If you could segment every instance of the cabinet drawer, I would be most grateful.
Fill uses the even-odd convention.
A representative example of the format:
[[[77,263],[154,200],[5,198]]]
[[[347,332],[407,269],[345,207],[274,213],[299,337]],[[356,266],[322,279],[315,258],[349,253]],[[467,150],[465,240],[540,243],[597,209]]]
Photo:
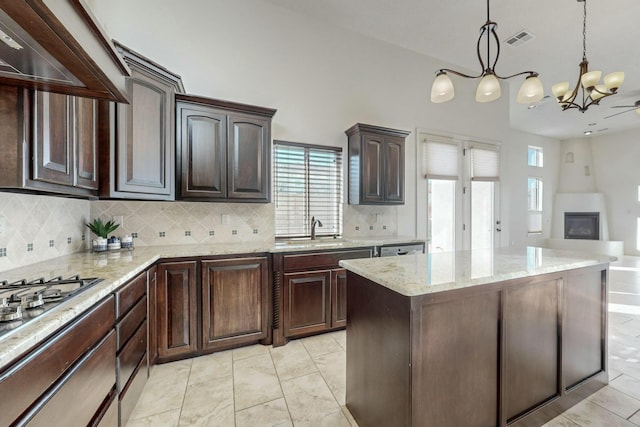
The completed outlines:
[[[147,273],[145,271],[127,284],[120,288],[115,292],[116,302],[116,318],[118,319],[128,312],[139,299],[146,293],[147,283]]]
[[[146,358],[144,358],[137,367],[132,376],[132,378],[125,390],[121,393],[119,398],[120,418],[120,426],[125,426],[131,414],[132,413],[148,379],[146,365]]]
[[[136,304],[124,317],[116,326],[117,346],[118,351],[122,348],[136,331],[141,323],[147,318],[147,297],[145,296],[136,303]]]
[[[115,380],[115,366],[114,362],[115,348],[115,335],[112,331],[99,346],[93,350],[77,365],[72,368],[58,386],[49,391],[43,398],[43,404],[26,425],[33,427],[41,426],[48,427],[53,424],[62,426],[81,425],[88,425],[113,387]],[[81,397],[81,401],[77,400]]]
[[[140,326],[132,338],[127,343],[118,354],[117,361],[118,374],[117,383],[117,390],[122,391],[125,387],[135,369],[146,352],[147,346],[147,324],[145,320]]]
[[[66,328],[0,375],[0,425],[11,425],[15,419],[37,399],[63,375],[65,371],[112,329],[114,321],[114,306],[113,297],[109,297],[75,322],[70,326]]]
[[[320,268],[339,268],[339,260],[363,258],[370,258],[372,254],[372,249],[362,249],[343,251],[322,252],[302,254],[283,255],[283,265],[284,271],[306,270]]]

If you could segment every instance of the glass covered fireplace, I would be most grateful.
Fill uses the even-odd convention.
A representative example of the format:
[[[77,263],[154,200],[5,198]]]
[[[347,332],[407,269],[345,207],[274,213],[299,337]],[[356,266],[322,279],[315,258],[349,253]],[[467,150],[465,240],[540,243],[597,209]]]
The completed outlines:
[[[565,212],[564,217],[564,239],[570,239],[599,240],[599,212]]]

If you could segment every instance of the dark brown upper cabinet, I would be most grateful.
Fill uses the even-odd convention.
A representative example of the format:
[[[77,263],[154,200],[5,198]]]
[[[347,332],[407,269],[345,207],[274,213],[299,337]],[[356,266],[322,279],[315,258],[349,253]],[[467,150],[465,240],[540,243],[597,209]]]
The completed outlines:
[[[98,163],[97,159],[98,139],[98,103],[95,99],[77,97],[54,93],[28,90],[14,86],[0,86],[0,118],[2,139],[0,143],[3,155],[0,159],[0,187],[18,189],[23,189],[92,197],[97,195],[98,183]]]
[[[84,0],[61,0],[55,1],[33,0],[26,1],[2,0],[0,4],[0,28],[2,39],[0,45],[0,57],[2,61],[0,68],[0,84],[12,85],[52,92],[92,98],[106,99],[121,102],[129,102],[124,78],[129,75],[129,70],[100,26]]]
[[[117,198],[159,200],[175,200],[174,162],[175,158],[175,94],[184,90],[180,77],[141,55],[117,43],[118,50],[123,56],[131,71],[131,76],[127,81],[127,88],[130,95],[130,104],[112,103],[101,102],[100,115],[101,160],[104,165],[100,178],[100,197]]]
[[[176,115],[178,123],[177,162],[178,198],[183,199],[218,201],[257,202],[270,202],[270,187],[271,119],[277,110],[188,95],[176,95]]]
[[[349,204],[376,205],[395,205],[404,204],[404,151],[405,139],[411,132],[357,123],[346,131],[348,137],[349,157]]]

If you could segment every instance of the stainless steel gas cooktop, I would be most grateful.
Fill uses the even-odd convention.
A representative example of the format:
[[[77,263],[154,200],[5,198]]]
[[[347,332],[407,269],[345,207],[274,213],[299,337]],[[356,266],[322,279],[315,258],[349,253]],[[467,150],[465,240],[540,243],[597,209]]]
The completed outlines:
[[[0,282],[0,336],[25,324],[31,320],[54,308],[61,303],[69,299],[103,280],[99,278],[81,278],[77,275],[65,279],[61,276],[46,280],[42,278],[32,281],[22,280],[10,283],[6,281]]]

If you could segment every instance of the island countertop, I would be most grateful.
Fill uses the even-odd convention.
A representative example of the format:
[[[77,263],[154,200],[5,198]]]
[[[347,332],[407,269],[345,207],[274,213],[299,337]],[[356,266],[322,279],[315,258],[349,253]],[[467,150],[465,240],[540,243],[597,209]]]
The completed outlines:
[[[532,247],[524,247],[516,248],[504,248],[408,255],[393,257],[350,260],[341,260],[340,265],[350,271],[379,284],[404,296],[416,296],[453,290],[538,275],[609,263],[612,259],[606,256]]]

